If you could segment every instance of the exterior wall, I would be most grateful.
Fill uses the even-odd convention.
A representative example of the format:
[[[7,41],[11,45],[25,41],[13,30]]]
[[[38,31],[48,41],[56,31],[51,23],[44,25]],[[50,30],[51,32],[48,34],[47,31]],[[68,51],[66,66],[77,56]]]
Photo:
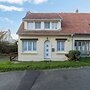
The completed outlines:
[[[27,29],[27,23],[28,22],[24,21],[24,29]]]
[[[19,38],[18,42],[19,40],[18,47],[18,60],[21,61],[44,61],[44,42],[48,39],[51,43],[51,48],[55,48],[55,51],[53,52],[51,52],[51,59],[49,60],[56,61],[63,61],[68,59],[65,57],[66,52],[67,54],[68,52],[68,51],[72,49],[72,45],[71,42],[72,44],[72,39],[70,37],[64,36],[65,37],[61,36],[57,37],[58,36],[44,36],[30,37],[20,37],[19,35]],[[38,38],[37,45],[37,52],[27,53],[22,52],[22,40],[20,40],[21,39],[32,39],[33,38]],[[57,42],[56,38],[57,38],[61,39],[59,38],[64,39],[64,38],[68,40],[65,41],[65,51],[61,52],[57,52]]]

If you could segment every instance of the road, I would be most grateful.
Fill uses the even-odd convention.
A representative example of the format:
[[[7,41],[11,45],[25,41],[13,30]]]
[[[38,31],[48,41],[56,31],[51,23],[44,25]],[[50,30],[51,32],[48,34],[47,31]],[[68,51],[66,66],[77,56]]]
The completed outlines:
[[[0,73],[0,90],[90,90],[90,67],[84,67],[84,68],[68,69],[51,70],[47,70],[35,71],[20,71]]]

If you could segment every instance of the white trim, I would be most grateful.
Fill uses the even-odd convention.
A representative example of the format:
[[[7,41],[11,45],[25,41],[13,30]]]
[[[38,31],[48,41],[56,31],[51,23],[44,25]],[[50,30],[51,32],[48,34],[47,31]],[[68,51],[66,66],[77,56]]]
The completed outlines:
[[[25,54],[29,54],[29,53],[33,54],[37,54],[39,52],[35,51],[25,51],[20,53]]]
[[[52,30],[52,22],[50,20],[50,30]]]
[[[55,53],[60,54],[67,54],[69,52],[63,51],[58,51]]]
[[[41,29],[44,30],[44,22],[41,22]]]

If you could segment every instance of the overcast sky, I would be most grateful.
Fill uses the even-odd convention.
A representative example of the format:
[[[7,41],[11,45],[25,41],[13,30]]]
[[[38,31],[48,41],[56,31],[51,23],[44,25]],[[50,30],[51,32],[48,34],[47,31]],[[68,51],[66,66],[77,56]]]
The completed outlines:
[[[74,13],[76,9],[78,9],[80,13],[90,13],[90,0],[0,0],[0,29],[11,29],[12,34],[15,34],[17,31],[21,23],[22,19],[25,15],[27,11],[36,12],[72,12]]]

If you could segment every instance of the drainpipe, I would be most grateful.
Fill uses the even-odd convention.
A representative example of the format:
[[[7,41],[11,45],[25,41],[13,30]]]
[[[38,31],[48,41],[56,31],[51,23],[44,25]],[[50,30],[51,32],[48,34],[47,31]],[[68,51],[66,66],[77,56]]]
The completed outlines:
[[[74,34],[71,34],[71,38],[72,44],[72,50],[74,50],[74,46],[73,39]]]

